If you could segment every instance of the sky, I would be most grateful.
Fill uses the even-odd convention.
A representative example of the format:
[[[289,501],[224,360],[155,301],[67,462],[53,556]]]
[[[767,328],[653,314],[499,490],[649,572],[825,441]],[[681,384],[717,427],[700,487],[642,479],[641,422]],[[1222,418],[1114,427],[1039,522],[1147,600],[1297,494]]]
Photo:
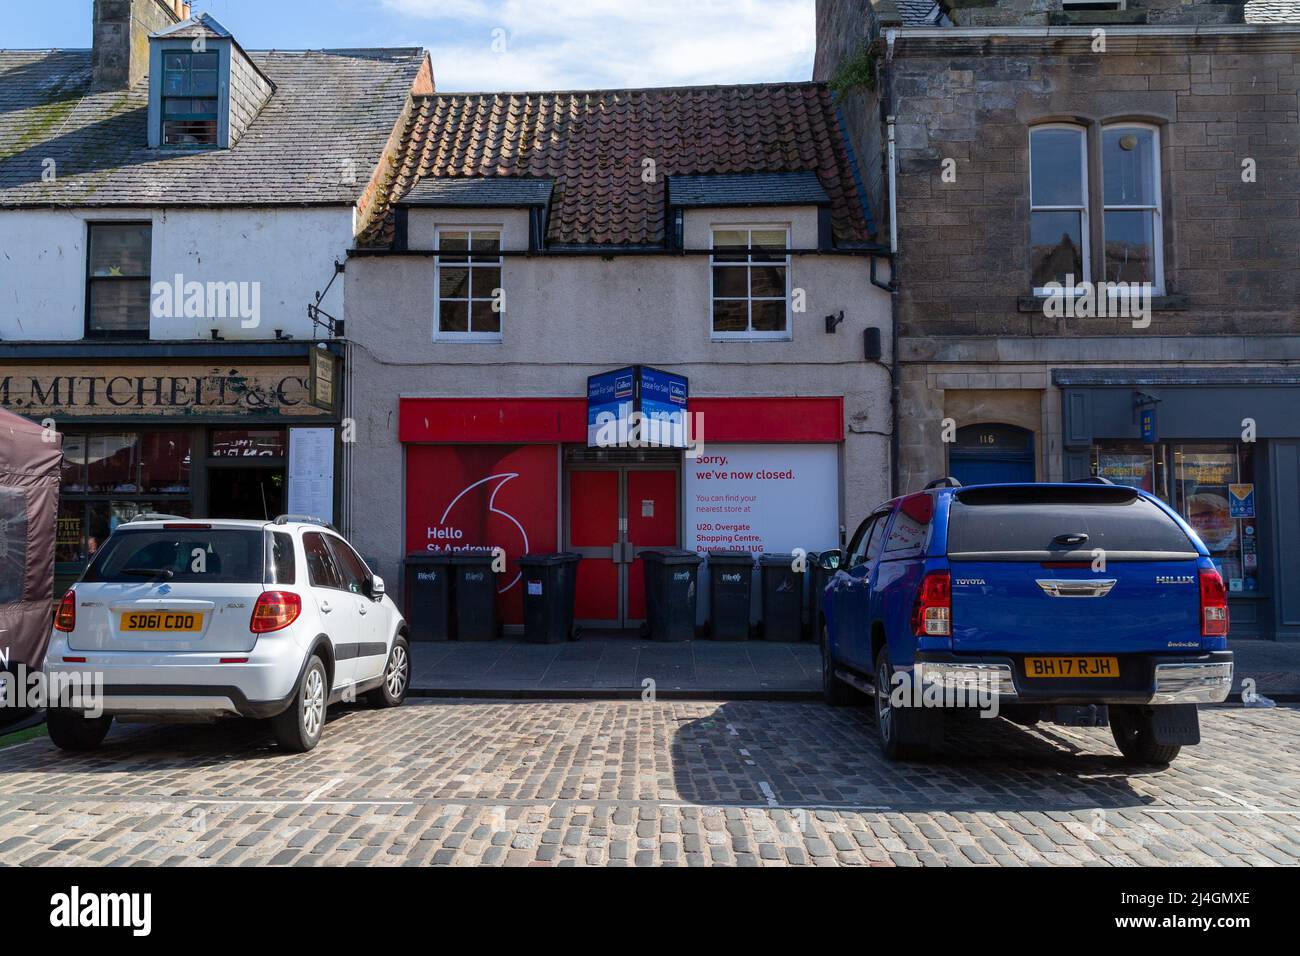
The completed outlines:
[[[392,46],[425,47],[431,53],[437,89],[445,91],[543,90],[807,80],[811,77],[814,47],[814,0],[202,0],[193,9],[214,16],[249,50]],[[93,0],[0,0],[0,49],[90,47]]]

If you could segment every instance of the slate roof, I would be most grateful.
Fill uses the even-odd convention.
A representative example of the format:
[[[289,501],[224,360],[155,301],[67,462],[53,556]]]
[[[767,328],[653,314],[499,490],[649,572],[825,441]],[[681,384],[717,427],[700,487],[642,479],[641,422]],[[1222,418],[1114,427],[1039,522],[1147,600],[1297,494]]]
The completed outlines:
[[[434,177],[420,180],[400,201],[398,205],[511,208],[549,205],[553,185],[553,180],[513,177],[470,178],[442,178]]]
[[[830,205],[830,198],[822,187],[814,171],[802,172],[708,175],[692,176],[671,176],[668,182],[668,206],[697,207],[714,207],[760,205]]]
[[[1244,11],[1244,18],[1246,23],[1300,23],[1300,0],[1247,0]]]
[[[147,144],[147,79],[129,91],[90,92],[92,58],[88,50],[0,51],[0,207],[60,205],[172,205],[353,204],[363,192],[427,59],[423,49],[401,49],[246,52],[277,88],[238,143],[229,150],[150,149]],[[42,181],[45,158],[55,160],[56,182]]]
[[[901,22],[906,25],[936,25],[944,19],[944,10],[938,0],[896,0],[896,5]]]
[[[447,93],[417,97],[391,159],[389,173],[371,205],[362,209],[359,246],[388,246],[394,235],[389,208],[419,181],[431,177],[552,177],[555,183],[547,229],[549,246],[660,246],[665,242],[666,184],[676,177],[705,174],[814,172],[829,199],[836,241],[842,245],[869,243],[870,230],[855,182],[849,150],[828,87],[817,82],[750,85],[522,93]]]

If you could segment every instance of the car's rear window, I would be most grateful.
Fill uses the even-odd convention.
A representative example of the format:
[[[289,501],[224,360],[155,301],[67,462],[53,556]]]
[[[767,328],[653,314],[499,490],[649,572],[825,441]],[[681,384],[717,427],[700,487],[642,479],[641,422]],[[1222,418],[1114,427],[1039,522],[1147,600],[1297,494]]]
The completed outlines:
[[[191,583],[262,583],[266,549],[263,531],[254,529],[210,529],[197,527],[159,530],[119,531],[111,535],[88,568],[83,579],[88,582],[121,583],[161,580]]]
[[[948,530],[948,554],[953,555],[969,553],[1012,552],[1045,554],[1100,549],[1110,552],[1194,553],[1194,544],[1176,522],[1156,505],[1123,488],[1038,489],[1027,487],[974,489],[956,494],[950,508]],[[1071,536],[1086,535],[1086,540]]]

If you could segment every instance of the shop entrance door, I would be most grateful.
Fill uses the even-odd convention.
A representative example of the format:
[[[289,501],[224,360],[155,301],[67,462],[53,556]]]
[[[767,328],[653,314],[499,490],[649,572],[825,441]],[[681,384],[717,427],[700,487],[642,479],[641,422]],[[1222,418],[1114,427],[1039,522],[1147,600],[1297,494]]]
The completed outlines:
[[[648,549],[678,547],[679,537],[679,479],[677,466],[627,464],[573,466],[567,472],[565,512],[567,516],[566,548],[583,556],[578,571],[575,618],[588,627],[630,628],[640,625],[645,619],[644,575],[640,553]]]

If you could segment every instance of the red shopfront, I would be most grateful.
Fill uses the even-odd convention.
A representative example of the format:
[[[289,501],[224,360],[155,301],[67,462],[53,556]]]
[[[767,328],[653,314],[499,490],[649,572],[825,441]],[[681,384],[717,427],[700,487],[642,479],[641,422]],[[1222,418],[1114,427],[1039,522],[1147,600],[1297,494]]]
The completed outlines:
[[[522,583],[516,559],[524,554],[565,550],[581,553],[575,615],[587,627],[618,629],[637,626],[646,615],[641,552],[655,548],[733,548],[758,552],[832,547],[839,544],[843,406],[841,397],[691,398],[690,410],[703,417],[704,433],[700,456],[688,459],[681,450],[587,448],[586,399],[550,398],[402,398],[398,432],[405,451],[405,552],[502,547],[508,568],[499,578],[501,620],[508,626],[522,622]]]

